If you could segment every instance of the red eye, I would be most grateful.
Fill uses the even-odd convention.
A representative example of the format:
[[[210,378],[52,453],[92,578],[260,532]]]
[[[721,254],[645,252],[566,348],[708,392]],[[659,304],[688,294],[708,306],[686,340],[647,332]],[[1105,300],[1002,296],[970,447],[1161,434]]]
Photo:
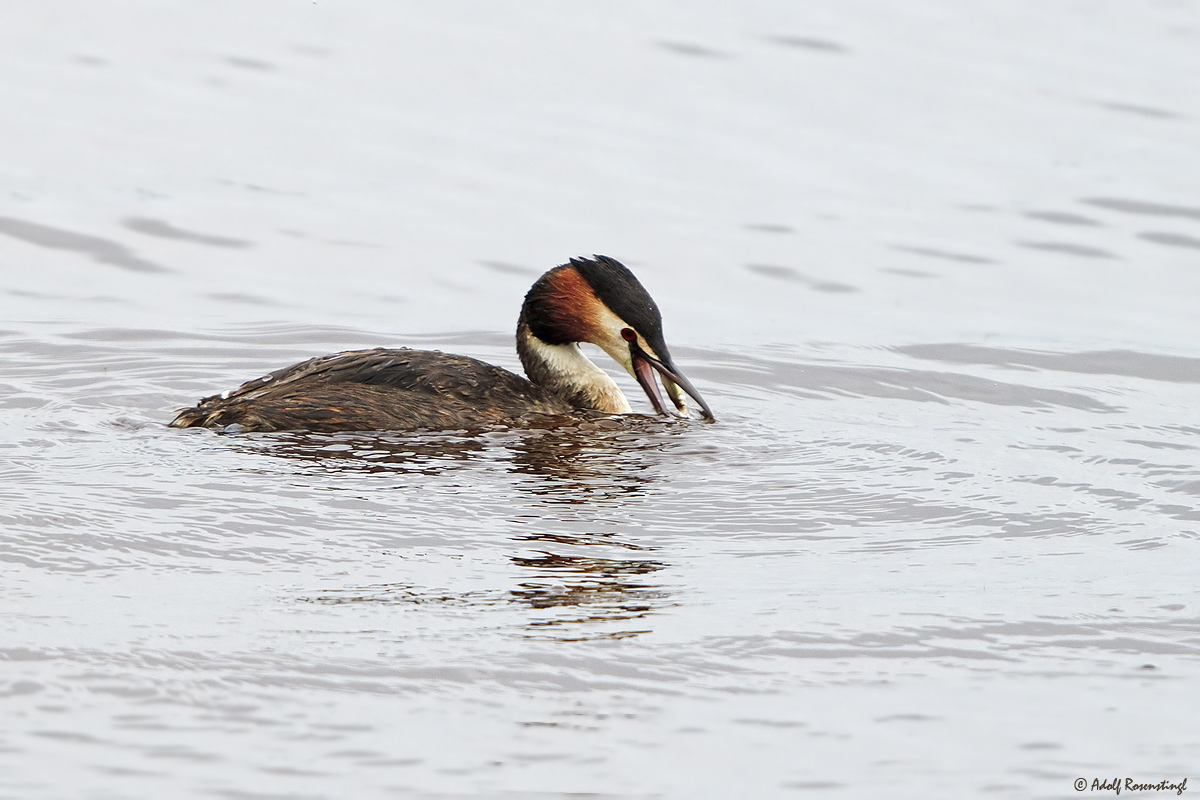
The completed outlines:
[[[629,328],[623,328],[621,331],[621,335],[626,341],[631,342],[636,341],[637,337],[637,333],[633,329]]]

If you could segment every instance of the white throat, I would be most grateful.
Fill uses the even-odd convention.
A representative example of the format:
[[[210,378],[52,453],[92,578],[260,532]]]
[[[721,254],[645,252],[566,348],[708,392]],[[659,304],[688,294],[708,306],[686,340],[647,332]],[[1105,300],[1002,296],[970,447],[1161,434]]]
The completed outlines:
[[[604,413],[617,414],[631,413],[632,409],[626,397],[613,379],[586,356],[577,343],[557,345],[548,344],[526,332],[525,344],[530,355],[539,361],[542,382],[551,390],[567,396],[583,396],[593,408]]]

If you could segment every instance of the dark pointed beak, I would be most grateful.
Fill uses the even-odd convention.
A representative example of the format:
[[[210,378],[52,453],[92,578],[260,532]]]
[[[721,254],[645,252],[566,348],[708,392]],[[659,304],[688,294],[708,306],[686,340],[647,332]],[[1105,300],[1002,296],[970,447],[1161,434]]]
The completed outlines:
[[[700,405],[702,418],[713,423],[715,419],[708,405],[688,379],[683,376],[669,359],[664,362],[651,356],[642,349],[635,340],[630,342],[630,350],[635,376],[655,408],[657,413],[664,416],[670,416],[660,395],[654,373],[656,370],[662,377],[664,386],[674,405],[680,412],[684,411],[683,399],[679,392],[680,388]]]

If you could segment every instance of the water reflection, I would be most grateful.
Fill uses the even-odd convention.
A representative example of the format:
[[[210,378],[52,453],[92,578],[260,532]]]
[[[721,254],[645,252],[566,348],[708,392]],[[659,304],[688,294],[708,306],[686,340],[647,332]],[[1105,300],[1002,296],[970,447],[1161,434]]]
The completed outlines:
[[[252,246],[251,242],[235,238],[187,230],[176,226],[163,220],[140,217],[132,217],[124,220],[124,225],[129,229],[150,236],[175,240],[216,247],[233,248],[247,248]]]
[[[543,427],[515,430],[312,434],[308,432],[222,435],[232,448],[255,455],[301,462],[304,471],[323,474],[382,475],[436,476],[469,469],[484,473],[476,483],[480,498],[507,495],[514,489],[535,497],[539,506],[560,503],[571,505],[626,498],[649,487],[664,451],[690,426],[686,422],[674,423],[633,415],[599,420],[544,421]],[[617,533],[599,526],[581,533],[548,523],[543,511],[528,509],[536,525],[520,526],[518,534],[509,538],[520,548],[505,558],[516,571],[507,589],[471,591],[409,583],[383,583],[324,588],[300,598],[304,602],[332,605],[361,604],[526,609],[519,624],[523,635],[566,641],[633,636],[650,630],[641,620],[671,602],[668,593],[650,577],[669,566],[665,562],[640,555],[653,548],[622,540]],[[632,550],[638,557],[621,557]],[[527,521],[519,514],[512,521]]]
[[[547,502],[569,504],[585,504],[598,499],[615,499],[644,491],[653,481],[651,467],[657,464],[664,445],[663,435],[677,435],[686,425],[675,425],[652,418],[632,416],[618,419],[606,419],[567,428],[523,432],[511,448],[510,471],[516,475],[533,476],[536,480],[520,481],[521,488]]]
[[[1083,198],[1080,203],[1113,211],[1130,214],[1200,220],[1200,207],[1181,206],[1155,202],[1107,197]]]
[[[305,462],[308,469],[327,473],[437,475],[473,464],[485,464],[518,478],[516,488],[552,503],[582,504],[601,499],[615,499],[644,491],[654,481],[652,468],[660,461],[666,437],[675,437],[687,430],[689,424],[633,415],[553,427],[550,419],[545,427],[519,430],[503,429],[481,432],[456,431],[431,433],[398,432],[321,434],[304,432],[227,435],[232,448],[253,454]]]
[[[120,242],[74,231],[45,225],[16,218],[0,217],[0,233],[36,246],[57,250],[73,251],[91,258],[97,262],[135,272],[152,273],[170,272],[167,268],[145,259]]]
[[[1200,383],[1200,359],[1188,357],[1124,350],[1057,352],[998,348],[972,344],[954,343],[895,346],[892,350],[917,359],[939,361],[944,363],[997,366],[1012,369],[1027,368],[1072,373],[1118,376],[1179,383]]]
[[[515,565],[531,571],[532,575],[511,592],[513,600],[527,605],[534,610],[553,612],[530,620],[527,627],[534,631],[553,633],[554,638],[566,641],[600,638],[625,638],[649,631],[644,629],[614,631],[580,626],[590,623],[625,623],[642,619],[667,604],[669,595],[658,585],[645,578],[667,567],[666,563],[648,559],[615,559],[564,555],[545,552],[532,556],[512,556]]]
[[[1050,389],[1018,383],[1012,383],[955,372],[902,369],[889,366],[851,365],[777,360],[743,355],[731,356],[718,350],[703,354],[703,363],[692,368],[693,373],[711,382],[728,386],[750,386],[815,398],[826,396],[845,397],[871,397],[922,402],[966,401],[1001,406],[1036,408],[1067,408],[1104,413],[1116,413],[1119,408],[1081,392]],[[924,344],[892,348],[897,352],[922,357]],[[946,345],[974,351],[974,345]]]
[[[507,591],[476,591],[458,592],[444,588],[422,587],[407,583],[390,583],[328,588],[300,597],[299,601],[327,605],[466,606],[484,609],[523,607],[530,612],[523,624],[526,636],[569,641],[603,638],[626,638],[650,631],[645,622],[630,630],[626,624],[647,617],[670,603],[670,596],[662,587],[648,578],[669,565],[653,559],[625,559],[567,555],[542,551],[531,554],[509,556],[510,562],[520,570],[516,587]],[[612,623],[620,623],[621,630],[612,630]]]
[[[303,462],[309,470],[328,473],[436,475],[485,452],[488,447],[483,440],[452,434],[426,434],[346,433],[325,434],[301,432],[257,434],[233,434],[228,437],[234,449],[261,455]]]

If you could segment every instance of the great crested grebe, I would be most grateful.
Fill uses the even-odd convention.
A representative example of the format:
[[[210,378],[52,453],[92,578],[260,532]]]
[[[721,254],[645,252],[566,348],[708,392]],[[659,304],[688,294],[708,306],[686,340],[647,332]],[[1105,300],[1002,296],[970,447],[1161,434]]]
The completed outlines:
[[[715,420],[707,404],[674,364],[663,338],[661,316],[656,304],[628,268],[608,256],[576,258],[543,274],[527,293],[517,323],[516,348],[528,380],[506,370],[468,357],[404,348],[349,351],[315,358],[274,372],[180,411],[170,426],[224,428],[251,431],[311,430],[319,432],[467,428],[492,425],[513,425],[540,415],[589,416],[632,413],[631,405],[614,380],[587,358],[578,345],[585,341],[599,346],[639,382],[658,414],[669,416],[655,381],[656,370],[674,407],[686,416],[684,391],[698,403],[705,421]]]

